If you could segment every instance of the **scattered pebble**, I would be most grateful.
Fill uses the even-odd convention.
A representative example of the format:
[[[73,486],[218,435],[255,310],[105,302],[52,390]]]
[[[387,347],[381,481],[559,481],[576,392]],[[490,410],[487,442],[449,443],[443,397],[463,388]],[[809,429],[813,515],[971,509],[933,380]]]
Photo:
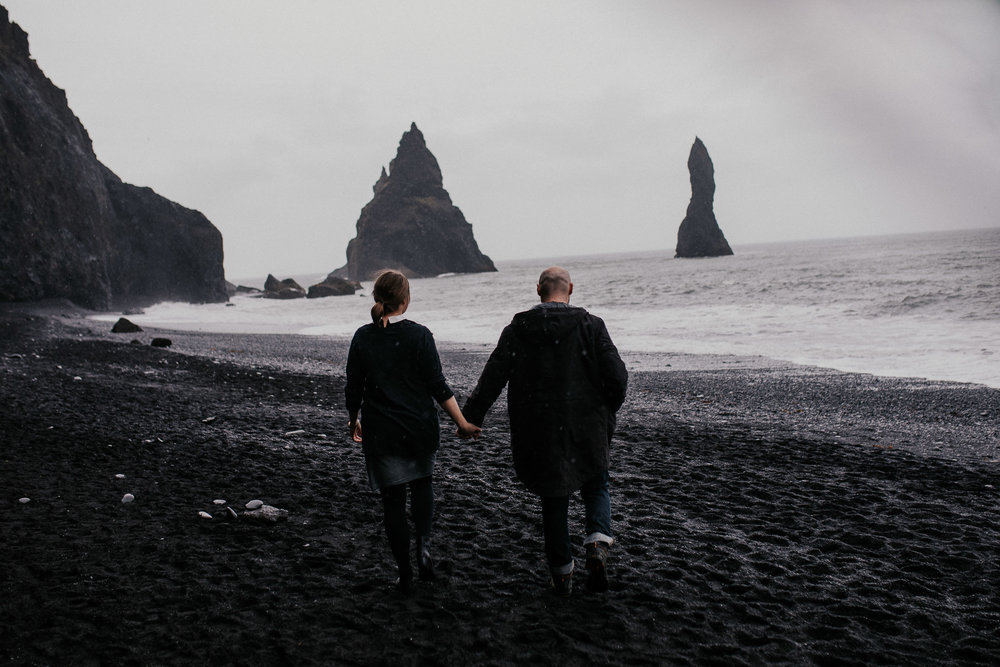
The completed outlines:
[[[125,474],[119,473],[115,475],[116,480],[117,479],[123,479],[127,476]]]
[[[230,507],[227,506],[226,509],[227,517],[231,520],[239,518],[235,510]]]
[[[226,500],[222,499],[216,499],[212,502],[216,505],[224,505],[226,504]]]
[[[26,497],[21,497],[18,501],[22,504],[26,504],[30,502],[30,498]]]
[[[212,416],[202,420],[202,423],[207,424],[214,422],[217,418],[216,416]]]
[[[134,495],[130,493],[126,493],[123,497],[121,501],[123,504],[127,504],[133,502],[134,500]]]
[[[198,516],[203,519],[209,519],[209,520],[213,518],[212,515],[207,512],[203,511],[199,511]]]
[[[74,376],[73,379],[73,381],[82,381],[82,377],[78,376]]]
[[[258,509],[263,506],[264,502],[258,499],[254,499],[246,503],[245,507],[249,510],[254,510]]]
[[[307,431],[300,429],[296,430],[293,430],[285,433],[284,436],[291,436],[304,434]]]

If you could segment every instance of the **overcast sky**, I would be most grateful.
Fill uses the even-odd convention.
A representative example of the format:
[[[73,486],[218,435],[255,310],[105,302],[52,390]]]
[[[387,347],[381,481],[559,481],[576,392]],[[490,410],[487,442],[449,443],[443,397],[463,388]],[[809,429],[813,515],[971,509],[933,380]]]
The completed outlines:
[[[671,256],[691,192],[685,160],[696,135],[703,139],[716,166],[716,217],[734,249],[755,242],[1000,226],[1000,3],[995,0],[652,0],[648,2],[522,1],[339,2],[320,0],[0,0],[29,35],[32,55],[89,130],[98,158],[126,182],[146,187],[206,215],[224,234],[227,278],[326,272],[344,264],[347,244],[381,170],[393,158],[401,135],[415,121],[442,168],[445,187],[472,225],[480,249],[495,260],[658,249]]]

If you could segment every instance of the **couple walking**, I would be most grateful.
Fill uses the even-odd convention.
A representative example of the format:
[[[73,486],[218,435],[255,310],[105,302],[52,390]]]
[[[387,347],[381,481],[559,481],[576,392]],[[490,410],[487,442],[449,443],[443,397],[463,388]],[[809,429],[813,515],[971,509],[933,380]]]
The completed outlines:
[[[602,320],[568,303],[574,289],[568,272],[559,266],[543,270],[536,286],[540,304],[516,315],[503,332],[464,408],[460,410],[443,374],[431,331],[421,325],[401,318],[409,304],[409,284],[404,275],[390,270],[378,276],[373,291],[372,323],[359,328],[352,341],[347,363],[346,399],[352,439],[362,443],[370,485],[381,494],[387,538],[399,571],[398,589],[408,591],[414,578],[410,558],[410,533],[406,513],[406,490],[409,485],[411,512],[416,530],[416,549],[419,579],[433,580],[434,566],[430,551],[433,504],[432,473],[440,435],[436,401],[456,424],[460,438],[478,438],[487,412],[506,385],[514,466],[518,477],[527,489],[541,498],[545,553],[556,594],[570,596],[574,566],[567,521],[569,496],[579,490],[585,504],[585,543],[589,590],[608,590],[606,563],[612,539],[609,486],[609,445],[615,426],[615,414],[625,399],[627,372]],[[364,415],[364,435],[358,412]]]

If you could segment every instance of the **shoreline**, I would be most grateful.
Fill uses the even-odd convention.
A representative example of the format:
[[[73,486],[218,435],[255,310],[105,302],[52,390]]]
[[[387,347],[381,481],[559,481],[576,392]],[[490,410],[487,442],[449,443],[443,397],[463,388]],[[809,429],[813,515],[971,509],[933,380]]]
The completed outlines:
[[[443,578],[405,598],[392,593],[393,567],[382,530],[378,497],[366,487],[362,455],[346,438],[342,375],[348,341],[308,336],[232,335],[148,330],[139,335],[113,334],[60,304],[0,308],[0,361],[3,441],[0,566],[6,571],[0,617],[7,628],[0,655],[21,665],[63,662],[372,664],[382,662],[587,664],[876,662],[986,665],[1000,660],[995,584],[999,579],[1000,390],[974,385],[879,377],[745,359],[680,360],[664,370],[633,370],[612,449],[612,503],[617,542],[609,562],[612,591],[594,595],[582,586],[566,601],[546,592],[538,504],[512,477],[504,399],[491,410],[481,442],[463,443],[444,431],[436,471],[435,549]],[[462,404],[490,350],[439,346],[445,375]],[[253,497],[289,511],[289,520],[272,526],[217,518],[216,497],[238,510]],[[571,503],[571,533],[579,547],[582,530],[578,499]],[[172,338],[170,349],[149,347],[153,335]]]

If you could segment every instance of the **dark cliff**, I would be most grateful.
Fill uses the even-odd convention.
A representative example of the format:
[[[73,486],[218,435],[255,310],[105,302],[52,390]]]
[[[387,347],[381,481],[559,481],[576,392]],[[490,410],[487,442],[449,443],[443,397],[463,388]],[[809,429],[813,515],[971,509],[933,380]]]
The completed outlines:
[[[71,111],[64,92],[54,85],[30,57],[27,34],[16,24],[9,21],[7,10],[0,6],[0,301],[20,301],[62,297],[89,308],[108,309],[167,300],[207,302],[226,301],[221,234],[202,214],[169,201],[149,189],[126,184],[96,159],[88,132]]]
[[[436,159],[426,146],[424,137],[414,123],[409,130],[403,134],[395,157],[390,164],[388,173],[384,170],[373,188],[374,197],[362,210],[356,227],[357,235],[347,246],[347,264],[332,273],[353,280],[368,280],[384,269],[396,269],[410,277],[430,277],[445,273],[464,273],[496,271],[492,261],[480,251],[473,235],[472,228],[443,187],[442,173]]]
[[[705,146],[697,136],[690,152],[688,162],[692,192],[686,215],[679,228],[675,256],[679,258],[725,256],[733,253],[718,224],[714,212],[714,197],[715,191],[714,166]]]

